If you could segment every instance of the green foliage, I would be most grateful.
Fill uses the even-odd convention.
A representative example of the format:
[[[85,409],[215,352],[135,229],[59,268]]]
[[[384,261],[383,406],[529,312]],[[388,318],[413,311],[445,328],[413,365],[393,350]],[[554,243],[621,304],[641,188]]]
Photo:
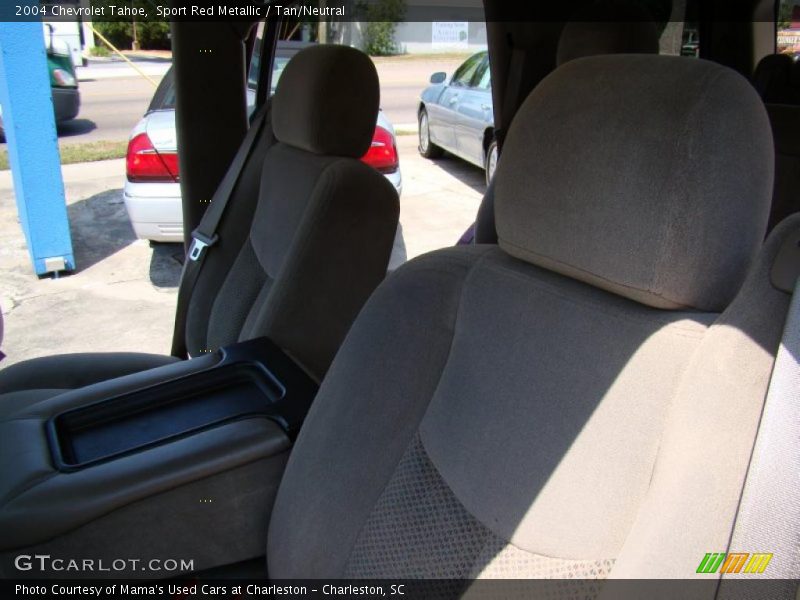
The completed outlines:
[[[169,36],[170,30],[170,26],[168,22],[162,22],[155,21],[144,23],[137,23],[137,31],[140,44],[142,49],[171,49],[171,42]]]
[[[794,7],[800,3],[789,0],[782,0],[780,4],[780,8],[778,20],[778,30],[788,29],[791,25],[791,20]]]
[[[397,22],[402,20],[405,15],[405,0],[371,0],[360,7],[368,21],[364,25],[363,33],[364,41],[364,51],[371,56],[384,56],[398,54],[398,49],[394,39]]]
[[[151,0],[134,0],[132,6],[136,8],[144,8],[150,17],[149,21],[142,21],[137,19],[136,26],[137,37],[142,49],[171,49],[169,34],[170,28],[168,22],[160,21],[153,18],[154,9]],[[107,38],[113,45],[122,50],[127,50],[131,48],[133,39],[133,17],[120,17],[111,22],[95,21],[94,26],[98,32]],[[92,0],[92,5],[99,7],[113,4],[119,6],[119,0]],[[105,14],[110,14],[108,8]]]
[[[170,49],[171,45],[169,37],[170,28],[168,23],[152,21],[153,22],[136,22],[137,36],[142,49]],[[131,21],[118,21],[114,22],[95,22],[94,27],[116,47],[122,50],[127,50],[131,48],[133,39],[133,25]],[[98,45],[103,43],[98,41]]]
[[[132,40],[132,23],[129,21],[111,21],[107,22],[97,22],[93,24],[97,31],[111,42],[117,49],[130,49]],[[97,40],[97,45],[102,45],[103,41]]]
[[[103,45],[97,45],[89,49],[89,55],[95,57],[107,57],[111,55],[111,51],[107,47]]]
[[[72,144],[63,145],[60,149],[61,165],[99,161],[122,158],[126,156],[127,150],[127,141],[102,141]],[[9,170],[9,163],[7,150],[3,147],[0,151],[0,171]]]
[[[392,55],[397,53],[397,46],[394,40],[395,27],[395,23],[391,22],[369,22],[365,24],[363,32],[364,38],[364,51],[371,56],[383,56]]]

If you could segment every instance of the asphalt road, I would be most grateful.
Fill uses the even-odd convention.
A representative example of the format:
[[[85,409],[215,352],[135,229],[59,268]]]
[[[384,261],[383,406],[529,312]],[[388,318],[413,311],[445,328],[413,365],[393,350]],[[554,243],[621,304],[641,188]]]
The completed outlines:
[[[133,78],[104,79],[92,81],[84,81],[80,83],[81,109],[77,119],[62,123],[58,126],[59,140],[61,144],[75,143],[105,140],[114,141],[127,139],[133,127],[146,111],[155,90],[152,84],[141,76]],[[157,77],[153,77],[156,82],[161,80]]]
[[[384,113],[394,125],[402,125],[415,124],[417,120],[417,114],[416,110],[420,94],[423,88],[418,85],[389,84],[381,86],[381,107]]]
[[[147,108],[155,90],[151,83],[140,77],[104,79],[80,82],[81,107],[77,119],[58,124],[57,128],[60,145],[98,141],[114,141],[127,140],[131,130],[144,113]],[[157,82],[161,79],[156,76],[152,78]],[[6,143],[1,143],[0,147],[4,147]]]
[[[155,90],[150,82],[139,76],[100,78],[80,82],[81,108],[77,119],[58,125],[59,141],[61,145],[97,141],[118,141],[127,139],[131,130],[144,113]],[[408,125],[417,123],[416,111],[420,93],[427,85],[431,73],[439,69],[451,72],[460,63],[461,59],[428,60],[424,59],[404,60],[377,60],[377,66],[381,82],[381,108],[394,125]],[[151,78],[158,82],[162,76],[150,73]]]
[[[60,144],[106,140],[127,140],[130,131],[146,110],[154,91],[153,86],[143,78],[124,78],[81,82],[80,87],[82,104],[78,119],[58,125]],[[410,124],[416,122],[416,104],[422,88],[418,85],[399,83],[389,83],[381,88],[382,109],[393,124]]]

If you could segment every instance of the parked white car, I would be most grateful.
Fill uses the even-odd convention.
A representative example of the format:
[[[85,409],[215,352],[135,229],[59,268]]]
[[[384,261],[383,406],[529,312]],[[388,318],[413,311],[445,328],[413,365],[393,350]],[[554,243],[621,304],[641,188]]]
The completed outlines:
[[[159,85],[144,116],[133,129],[130,135],[126,161],[126,178],[124,186],[124,201],[135,233],[138,238],[161,242],[183,242],[183,226],[175,118],[175,93],[173,72],[170,68]],[[393,125],[383,113],[379,112],[371,148],[361,160],[385,175],[400,193],[402,189],[402,178]],[[273,90],[286,64],[305,44],[282,42],[277,47],[272,80]],[[251,109],[256,96],[248,89],[248,103]]]

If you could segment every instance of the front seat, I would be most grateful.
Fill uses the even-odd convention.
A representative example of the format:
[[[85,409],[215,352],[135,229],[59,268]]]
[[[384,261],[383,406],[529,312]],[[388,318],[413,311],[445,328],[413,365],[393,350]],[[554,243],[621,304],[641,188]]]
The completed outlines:
[[[658,54],[660,31],[645,8],[639,5],[626,2],[605,2],[594,6],[588,14],[582,14],[583,21],[573,21],[566,23],[560,35],[556,53],[556,68],[571,60],[584,57],[608,54]],[[497,244],[497,232],[494,217],[494,183],[490,182],[479,207],[475,223],[474,242],[478,244]],[[606,20],[613,18],[621,19],[617,21]]]
[[[192,294],[187,314],[186,343],[190,355],[196,356],[239,341],[267,335],[317,379],[322,378],[357,312],[385,275],[398,223],[399,201],[396,190],[383,176],[358,160],[370,147],[379,105],[379,80],[372,61],[360,51],[342,46],[316,46],[301,51],[288,63],[272,100],[271,126],[256,144],[229,203],[218,232],[220,240],[205,259]],[[18,363],[0,371],[0,407],[11,392],[25,395],[22,403],[179,360],[170,356],[128,353],[89,353],[45,357]]]
[[[772,187],[772,145],[765,108],[747,80],[728,68],[702,60],[666,56],[610,55],[572,60],[553,72],[531,93],[515,117],[496,176],[496,218],[500,245],[461,246],[433,252],[401,266],[378,288],[359,315],[331,367],[290,456],[271,518],[266,557],[272,578],[437,578],[448,595],[458,593],[459,579],[475,577],[568,578],[575,582],[558,584],[561,596],[592,597],[597,591],[586,579],[613,577],[692,577],[704,553],[726,551],[790,295],[772,286],[769,271],[780,244],[800,226],[798,218],[777,228],[761,251]]]

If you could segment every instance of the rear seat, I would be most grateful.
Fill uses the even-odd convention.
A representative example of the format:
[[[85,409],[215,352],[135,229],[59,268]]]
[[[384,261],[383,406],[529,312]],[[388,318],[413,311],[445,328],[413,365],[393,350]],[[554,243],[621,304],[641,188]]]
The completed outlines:
[[[793,61],[790,56],[783,54],[766,55],[756,66],[752,79],[753,84],[766,104],[800,104],[800,63]]]
[[[775,147],[775,178],[772,208],[769,221],[768,230],[770,231],[787,216],[800,211],[800,106],[785,104],[767,104],[766,106],[772,128]]]
[[[787,216],[800,211],[800,62],[795,62],[787,55],[768,55],[761,60],[754,71],[753,84],[763,99],[770,119],[775,147],[775,179],[772,208],[768,226],[768,232]]]

